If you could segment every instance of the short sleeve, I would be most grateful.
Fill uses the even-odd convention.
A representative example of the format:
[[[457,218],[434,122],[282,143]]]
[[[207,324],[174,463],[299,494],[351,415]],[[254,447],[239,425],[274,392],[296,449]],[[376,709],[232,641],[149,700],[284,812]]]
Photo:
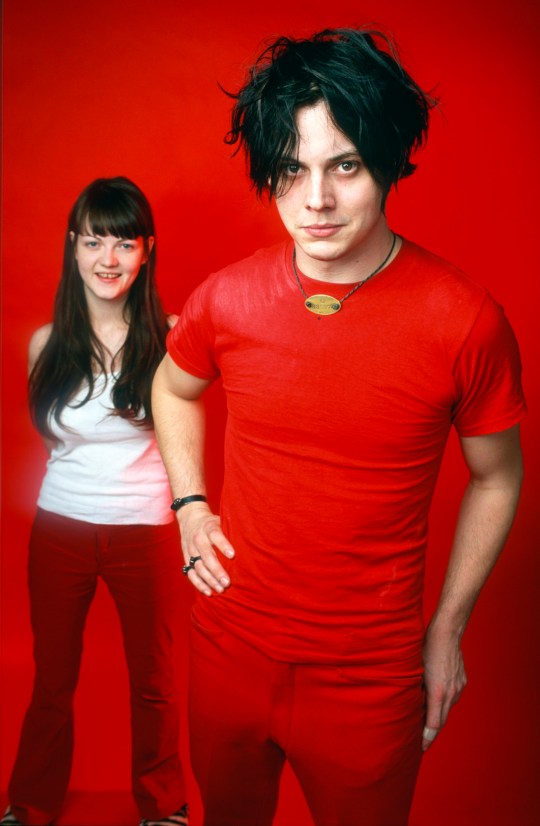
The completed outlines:
[[[192,375],[207,380],[215,380],[219,374],[214,355],[215,334],[211,316],[208,282],[204,282],[191,294],[186,303],[178,321],[167,337],[167,350],[174,362],[181,368]]]
[[[501,306],[487,294],[455,364],[455,378],[457,390],[457,399],[453,412],[453,422],[460,436],[476,436],[503,431],[517,424],[527,413],[521,382],[521,363],[518,345],[514,334]]]

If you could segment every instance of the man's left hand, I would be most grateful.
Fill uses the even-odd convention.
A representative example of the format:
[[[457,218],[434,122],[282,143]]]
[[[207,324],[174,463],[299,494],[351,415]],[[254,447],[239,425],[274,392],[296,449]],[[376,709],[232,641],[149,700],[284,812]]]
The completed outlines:
[[[431,745],[446,722],[452,705],[458,701],[467,682],[463,658],[459,638],[455,635],[434,627],[428,629],[424,643],[424,664],[425,670],[424,677],[427,696],[427,711],[422,743],[422,748],[425,752]]]

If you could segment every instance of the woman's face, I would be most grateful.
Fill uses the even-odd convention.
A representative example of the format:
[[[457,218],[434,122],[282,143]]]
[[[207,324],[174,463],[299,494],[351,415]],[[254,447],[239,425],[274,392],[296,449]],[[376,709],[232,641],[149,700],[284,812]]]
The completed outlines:
[[[94,234],[87,230],[73,238],[75,245],[74,252],[80,275],[83,280],[87,301],[125,302],[130,289],[138,274],[141,266],[145,263],[154,241],[153,237],[148,239],[148,254],[145,248],[143,236],[133,239],[123,239],[111,235],[103,236]]]

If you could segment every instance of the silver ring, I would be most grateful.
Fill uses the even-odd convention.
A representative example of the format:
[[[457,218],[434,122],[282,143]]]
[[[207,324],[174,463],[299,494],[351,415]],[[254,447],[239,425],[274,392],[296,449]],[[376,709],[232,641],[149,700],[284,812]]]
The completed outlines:
[[[201,559],[201,556],[194,556],[196,557],[191,556],[188,565],[183,565],[182,570],[183,574],[187,576],[190,570],[194,570],[195,566],[195,563]]]

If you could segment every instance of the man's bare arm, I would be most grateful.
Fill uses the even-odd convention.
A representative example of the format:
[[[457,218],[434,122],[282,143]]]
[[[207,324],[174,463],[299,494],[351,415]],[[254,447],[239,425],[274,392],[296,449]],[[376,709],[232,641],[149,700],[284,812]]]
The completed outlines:
[[[516,511],[522,479],[522,461],[518,426],[505,431],[485,436],[461,438],[461,445],[464,458],[470,473],[470,479],[463,497],[446,575],[439,603],[427,630],[424,646],[425,679],[427,694],[427,712],[423,746],[425,751],[447,719],[451,707],[459,698],[467,682],[461,647],[461,639],[477,598],[497,560],[506,540]]]
[[[152,391],[152,407],[157,439],[170,482],[174,498],[206,493],[204,466],[204,409],[201,397],[209,382],[191,375],[179,368],[167,354],[156,371]],[[186,565],[192,557],[201,557],[189,574],[190,581],[204,594],[211,596],[212,592],[222,593],[230,583],[227,573],[219,561],[216,549],[230,559],[234,556],[234,550],[221,529],[219,517],[203,502],[191,502],[176,512],[180,527],[183,553]]]

